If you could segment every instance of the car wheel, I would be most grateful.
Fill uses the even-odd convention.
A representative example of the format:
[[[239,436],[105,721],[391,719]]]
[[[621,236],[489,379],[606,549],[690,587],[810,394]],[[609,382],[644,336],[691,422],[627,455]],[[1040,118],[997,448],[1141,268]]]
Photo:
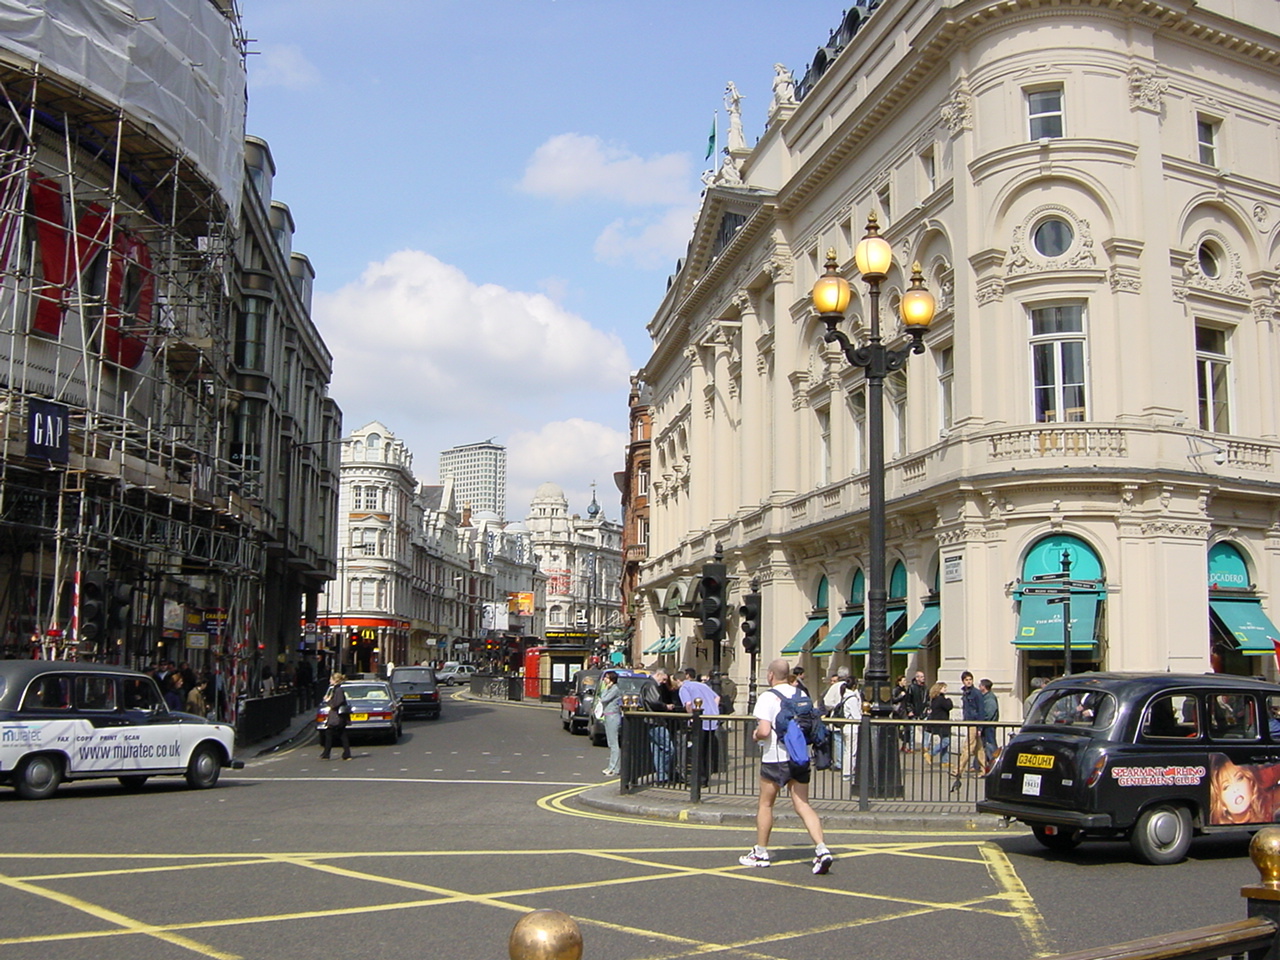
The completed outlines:
[[[125,775],[117,778],[121,785],[127,790],[132,791],[136,791],[142,788],[150,777],[146,775]]]
[[[61,762],[56,757],[46,754],[39,754],[27,758],[21,762],[14,775],[13,784],[17,793],[22,799],[33,800],[46,799],[55,792],[63,777]]]
[[[186,783],[193,789],[205,789],[213,787],[219,779],[221,768],[221,758],[217,750],[210,744],[206,743],[198,746],[191,756],[185,775]]]
[[[1078,831],[1058,827],[1056,833],[1048,833],[1044,825],[1036,824],[1031,827],[1037,841],[1047,849],[1057,852],[1067,852],[1072,850],[1079,844],[1081,839]]]
[[[1161,804],[1149,808],[1140,815],[1130,835],[1131,844],[1136,855],[1143,862],[1155,865],[1175,864],[1185,858],[1192,836],[1192,824],[1189,811],[1181,806]]]

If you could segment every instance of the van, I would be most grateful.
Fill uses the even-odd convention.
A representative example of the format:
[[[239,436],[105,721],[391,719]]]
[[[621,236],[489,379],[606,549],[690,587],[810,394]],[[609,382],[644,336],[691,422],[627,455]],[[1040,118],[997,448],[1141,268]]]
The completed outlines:
[[[1039,842],[1051,850],[1068,851],[1087,839],[1128,839],[1138,860],[1154,865],[1182,861],[1195,834],[1254,828],[1276,821],[1280,812],[1280,684],[1230,675],[1087,673],[1060,678],[1042,688],[1019,732],[1010,740],[986,777],[986,795],[976,809],[1028,824]]]

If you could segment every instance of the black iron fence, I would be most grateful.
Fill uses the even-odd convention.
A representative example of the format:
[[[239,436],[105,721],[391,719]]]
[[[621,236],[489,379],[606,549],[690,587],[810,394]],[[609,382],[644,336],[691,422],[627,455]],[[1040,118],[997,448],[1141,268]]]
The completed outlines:
[[[826,770],[811,769],[810,800],[816,803],[855,802],[862,810],[885,804],[946,804],[970,810],[983,795],[985,769],[1021,724],[1013,723],[882,720],[864,717],[861,721],[825,718],[832,740],[832,765]],[[625,794],[650,789],[678,790],[697,803],[705,797],[756,797],[761,747],[750,738],[757,722],[752,716],[733,714],[709,719],[696,714],[653,713],[628,709],[621,730],[621,789]]]
[[[251,744],[287,730],[293,721],[297,701],[293,690],[267,697],[247,698],[240,701],[236,727],[236,741],[240,744]]]

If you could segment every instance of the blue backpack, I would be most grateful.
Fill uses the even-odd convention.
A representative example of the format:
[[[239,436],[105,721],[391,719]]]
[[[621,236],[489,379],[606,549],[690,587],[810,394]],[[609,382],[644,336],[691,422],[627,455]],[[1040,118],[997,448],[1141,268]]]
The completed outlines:
[[[774,693],[782,701],[774,725],[780,742],[786,750],[789,761],[796,766],[808,766],[810,762],[810,746],[814,746],[814,755],[818,769],[826,769],[831,761],[828,745],[828,730],[809,695],[800,689],[793,697],[788,698],[772,687],[769,692]]]

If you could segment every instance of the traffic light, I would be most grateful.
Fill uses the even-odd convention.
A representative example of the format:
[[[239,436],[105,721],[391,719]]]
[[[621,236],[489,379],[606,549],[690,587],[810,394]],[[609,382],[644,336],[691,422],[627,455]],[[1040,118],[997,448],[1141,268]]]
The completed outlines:
[[[760,636],[761,596],[757,591],[745,595],[740,609],[742,642],[744,650],[748,653],[758,653],[760,649]]]
[[[727,567],[720,563],[711,563],[704,565],[701,578],[702,614],[701,624],[704,640],[717,641],[723,637],[725,628]]]
[[[107,625],[108,629],[118,632],[126,628],[128,621],[128,616],[132,605],[133,585],[119,581],[113,581],[108,586],[108,598]]]
[[[106,633],[107,624],[108,582],[104,571],[85,571],[80,574],[77,639],[83,641],[91,641],[103,639]]]

